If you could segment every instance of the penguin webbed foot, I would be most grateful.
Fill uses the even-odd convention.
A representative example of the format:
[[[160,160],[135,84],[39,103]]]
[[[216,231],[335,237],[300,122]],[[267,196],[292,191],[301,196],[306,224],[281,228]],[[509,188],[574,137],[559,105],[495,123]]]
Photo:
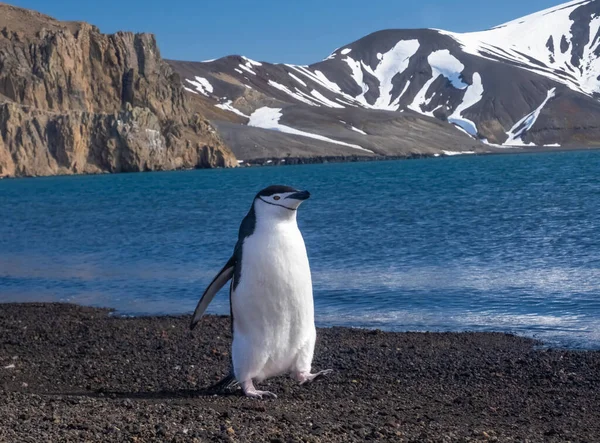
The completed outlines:
[[[309,383],[317,379],[329,374],[333,372],[333,369],[325,369],[313,374],[309,372],[300,372],[295,375],[296,380],[298,381],[300,385],[305,385],[303,384]]]
[[[245,396],[252,398],[263,399],[263,397],[276,399],[277,395],[269,391],[265,391],[257,390],[254,386],[252,380],[246,381],[241,383],[242,388]]]
[[[276,399],[277,395],[269,391],[264,391],[256,390],[256,389],[252,391],[248,391],[244,393],[246,397],[253,398],[263,399],[263,396],[267,398],[272,398]]]

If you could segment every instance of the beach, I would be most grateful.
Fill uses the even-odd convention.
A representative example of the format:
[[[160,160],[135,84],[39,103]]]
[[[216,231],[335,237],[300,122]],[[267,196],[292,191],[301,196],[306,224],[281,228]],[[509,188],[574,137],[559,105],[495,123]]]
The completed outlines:
[[[127,318],[111,315],[109,310],[75,306],[70,304],[0,304],[0,442],[49,441],[254,441],[289,442],[386,441],[409,442],[493,441],[506,442],[600,442],[600,352],[545,349],[533,340],[499,333],[399,333],[343,328],[319,329],[313,369],[333,368],[333,374],[301,387],[286,376],[265,381],[258,387],[275,392],[279,399],[255,400],[242,397],[239,390],[218,397],[205,389],[227,374],[230,363],[230,323],[228,317],[206,316],[192,333],[188,330],[189,316]]]

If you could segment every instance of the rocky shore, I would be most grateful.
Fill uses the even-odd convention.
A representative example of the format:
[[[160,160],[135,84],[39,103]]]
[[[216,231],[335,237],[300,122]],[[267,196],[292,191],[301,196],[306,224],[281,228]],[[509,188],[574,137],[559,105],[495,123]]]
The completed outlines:
[[[284,376],[260,385],[280,395],[277,400],[257,401],[241,397],[239,391],[216,397],[205,389],[229,370],[231,337],[228,317],[205,317],[195,332],[188,331],[189,317],[124,318],[110,315],[108,310],[60,304],[1,304],[0,315],[0,441],[162,441],[319,442],[340,441],[455,442],[484,441],[513,442],[600,442],[600,353],[545,349],[532,340],[503,334],[483,333],[397,333],[341,328],[319,329],[314,369],[333,368],[335,373],[308,386],[299,386]]]

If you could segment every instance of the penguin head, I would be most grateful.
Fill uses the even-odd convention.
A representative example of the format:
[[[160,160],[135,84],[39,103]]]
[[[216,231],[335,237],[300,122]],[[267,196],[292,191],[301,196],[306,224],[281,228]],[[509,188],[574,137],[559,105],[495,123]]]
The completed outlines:
[[[283,216],[293,215],[302,202],[310,197],[309,191],[301,191],[291,187],[279,185],[272,185],[260,191],[256,196],[254,201],[255,209],[260,212]]]

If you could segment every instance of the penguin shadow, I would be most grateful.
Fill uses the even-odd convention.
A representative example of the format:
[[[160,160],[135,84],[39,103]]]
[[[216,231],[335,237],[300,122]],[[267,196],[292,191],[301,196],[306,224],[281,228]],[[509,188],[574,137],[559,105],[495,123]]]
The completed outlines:
[[[96,397],[101,397],[121,399],[152,400],[187,399],[190,399],[204,397],[222,397],[241,396],[242,394],[241,390],[235,391],[216,391],[208,389],[185,389],[183,390],[170,390],[148,391],[127,392],[119,391],[101,391],[96,394]]]
[[[55,392],[50,394],[63,396],[80,397],[131,400],[162,400],[191,399],[205,397],[238,397],[243,395],[241,389],[219,390],[209,388],[191,389],[169,389],[153,391],[124,391],[106,390],[101,388],[93,391],[75,392]]]
[[[190,400],[196,398],[221,397],[245,397],[243,391],[239,385],[223,387],[222,381],[207,387],[195,389],[169,389],[146,391],[136,391],[114,390],[105,389],[101,387],[97,389],[86,391],[46,392],[43,394],[71,397],[80,397],[97,398],[129,400]],[[288,392],[291,387],[280,386],[284,392]],[[324,374],[319,374],[314,380],[324,378]]]

